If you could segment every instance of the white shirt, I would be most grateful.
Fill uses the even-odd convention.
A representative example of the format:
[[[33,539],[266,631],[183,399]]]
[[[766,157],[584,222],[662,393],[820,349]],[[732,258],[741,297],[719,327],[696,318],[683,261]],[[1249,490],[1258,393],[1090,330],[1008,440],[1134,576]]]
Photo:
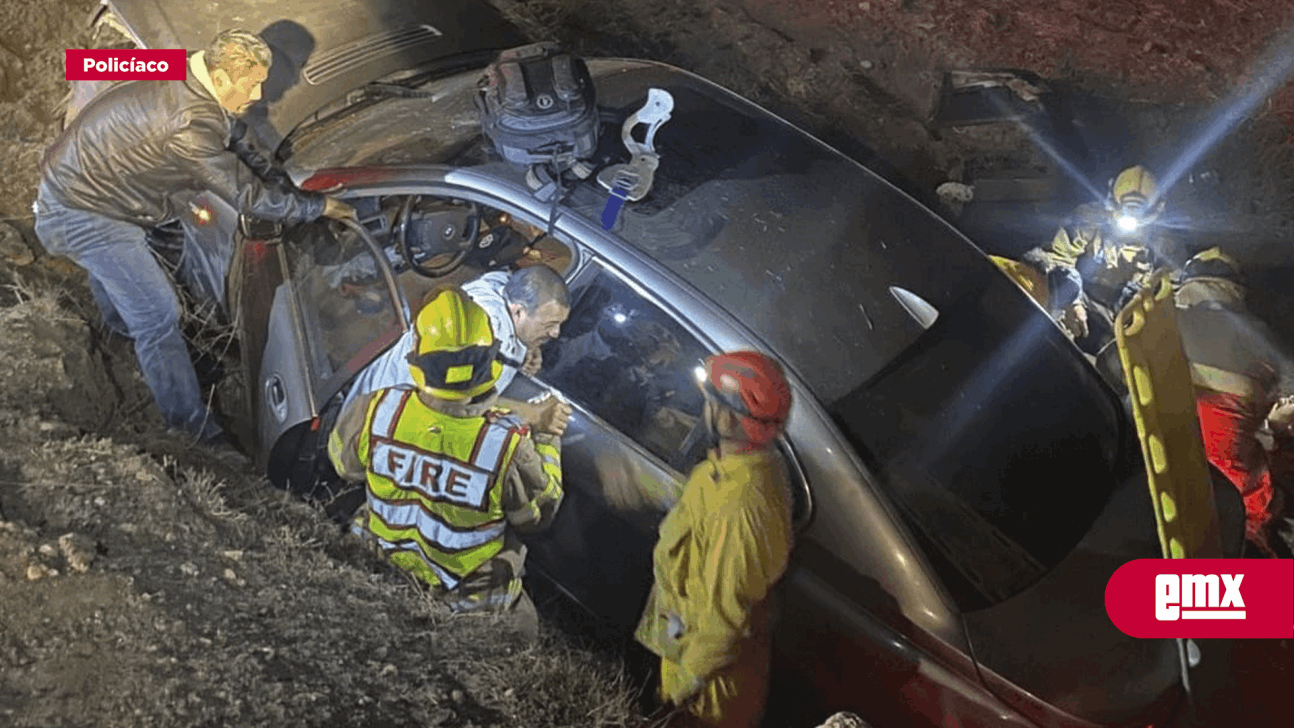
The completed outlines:
[[[490,272],[462,286],[463,290],[485,310],[490,319],[495,336],[500,341],[500,353],[518,362],[524,362],[528,349],[517,337],[514,324],[501,291],[511,275],[506,272]],[[343,410],[358,396],[391,387],[415,388],[407,357],[414,347],[414,329],[407,331],[386,351],[361,370],[343,404]],[[517,367],[504,364],[499,381],[494,385],[499,392],[504,392],[517,373]]]
[[[483,308],[489,317],[496,340],[500,342],[500,354],[518,363],[523,363],[529,350],[516,335],[515,325],[508,309],[508,304],[503,295],[503,289],[510,277],[509,272],[497,271],[484,274],[476,279],[463,285],[463,289],[471,299]],[[504,363],[501,376],[495,388],[501,393],[506,390],[519,370],[515,367]]]

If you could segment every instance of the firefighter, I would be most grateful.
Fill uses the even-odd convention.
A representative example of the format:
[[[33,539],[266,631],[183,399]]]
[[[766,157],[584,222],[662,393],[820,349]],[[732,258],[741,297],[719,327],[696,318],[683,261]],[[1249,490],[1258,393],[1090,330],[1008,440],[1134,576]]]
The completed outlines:
[[[1068,306],[1078,295],[1080,287],[1078,282],[1059,270],[1055,272],[1059,275],[1044,276],[1034,265],[998,256],[990,256],[991,261],[1036,302],[1058,321],[1067,335],[1072,339],[1086,331],[1086,309]]]
[[[1176,294],[1179,334],[1196,390],[1197,409],[1208,460],[1234,484],[1244,499],[1246,514],[1246,538],[1265,555],[1275,556],[1270,543],[1269,524],[1277,508],[1268,455],[1257,436],[1275,402],[1281,354],[1269,329],[1246,309],[1243,280],[1236,262],[1216,247],[1197,254],[1186,263]]]
[[[1032,249],[1022,259],[1045,274],[1054,289],[1063,288],[1069,300],[1057,300],[1052,303],[1061,310],[1057,317],[1078,324],[1076,339],[1085,350],[1094,355],[1111,337],[1113,318],[1156,268],[1166,264],[1175,267],[1184,259],[1177,243],[1163,233],[1157,222],[1164,210],[1164,202],[1159,199],[1154,175],[1144,166],[1136,165],[1123,170],[1111,181],[1109,197],[1103,204],[1092,203],[1081,205],[1057,231],[1048,245]]]
[[[417,315],[415,348],[408,358],[414,386],[386,388],[358,397],[342,414],[329,440],[329,457],[341,477],[366,481],[366,507],[357,518],[357,534],[375,542],[393,564],[417,576],[455,611],[488,610],[509,613],[521,634],[534,640],[538,626],[533,605],[522,588],[525,549],[513,531],[534,531],[551,525],[563,498],[559,435],[533,434],[517,419],[493,408],[502,367],[488,314],[459,288],[445,288],[435,293]]]
[[[659,539],[653,553],[655,583],[636,633],[637,640],[661,659],[660,694],[695,725],[757,727],[764,706],[769,675],[771,614],[770,592],[786,570],[792,543],[791,504],[787,473],[773,441],[782,433],[791,407],[791,391],[779,365],[766,356],[752,351],[715,355],[704,361],[700,384],[705,397],[703,416],[713,446],[704,460],[692,470],[677,503],[659,526]]]

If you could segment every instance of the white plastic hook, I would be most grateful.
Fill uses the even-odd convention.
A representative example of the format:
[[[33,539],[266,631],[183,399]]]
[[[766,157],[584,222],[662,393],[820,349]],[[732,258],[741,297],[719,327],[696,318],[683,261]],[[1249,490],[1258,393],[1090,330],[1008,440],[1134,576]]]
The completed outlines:
[[[659,156],[654,149],[654,137],[660,126],[669,119],[674,103],[670,93],[662,89],[649,88],[647,102],[622,124],[622,140],[631,157],[631,162],[607,166],[598,174],[598,182],[608,190],[620,189],[625,199],[635,201],[642,199],[649,191],[654,180],[654,173],[659,165]],[[641,123],[648,126],[644,141],[640,143],[633,136],[633,129]]]
[[[622,127],[622,139],[628,151],[635,156],[642,154],[654,154],[654,137],[660,126],[669,119],[673,108],[673,99],[671,94],[663,89],[651,88],[648,92],[648,97],[644,106],[628,118]],[[633,138],[633,129],[640,124],[647,124],[648,128],[644,142],[640,143]]]

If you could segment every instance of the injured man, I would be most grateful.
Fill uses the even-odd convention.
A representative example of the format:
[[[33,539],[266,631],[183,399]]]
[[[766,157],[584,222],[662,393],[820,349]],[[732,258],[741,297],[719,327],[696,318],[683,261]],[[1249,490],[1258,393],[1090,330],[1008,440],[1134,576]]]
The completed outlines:
[[[503,393],[519,371],[530,377],[542,367],[541,345],[557,337],[570,312],[569,292],[563,278],[549,265],[528,265],[512,272],[500,271],[488,272],[462,286],[463,291],[488,313],[498,344],[504,371],[496,386],[498,393]],[[347,395],[343,409],[359,396],[389,387],[415,388],[407,357],[416,350],[415,331],[410,329],[390,348],[361,371]],[[550,397],[536,404],[504,399],[498,400],[498,406],[513,411],[536,431],[563,435],[571,413],[570,406],[557,397]]]

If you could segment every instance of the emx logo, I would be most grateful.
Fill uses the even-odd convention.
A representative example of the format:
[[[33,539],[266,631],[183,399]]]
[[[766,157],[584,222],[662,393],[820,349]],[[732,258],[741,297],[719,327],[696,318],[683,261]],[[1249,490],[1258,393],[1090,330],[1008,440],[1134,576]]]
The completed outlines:
[[[1160,574],[1155,577],[1155,618],[1160,621],[1174,621],[1179,619],[1246,619],[1246,614],[1240,588],[1245,574]],[[1220,582],[1225,591],[1219,600]]]
[[[1117,570],[1106,585],[1105,600],[1107,612],[1116,627],[1130,636],[1141,638],[1289,638],[1294,635],[1294,560],[1190,559],[1142,559],[1127,563]]]

